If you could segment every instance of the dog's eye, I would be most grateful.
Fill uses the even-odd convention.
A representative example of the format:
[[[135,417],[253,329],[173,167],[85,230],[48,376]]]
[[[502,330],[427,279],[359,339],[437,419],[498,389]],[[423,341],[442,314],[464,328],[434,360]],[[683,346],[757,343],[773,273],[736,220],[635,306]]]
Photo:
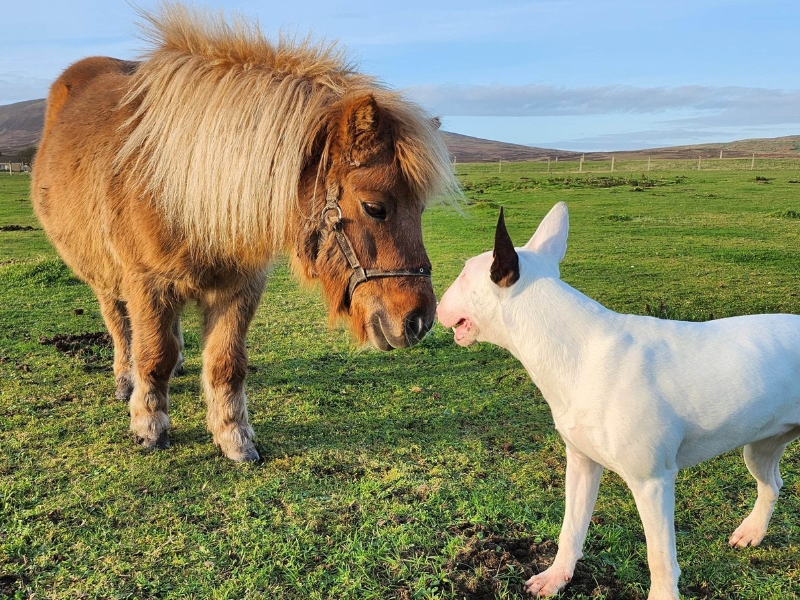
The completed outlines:
[[[377,220],[385,220],[387,216],[386,208],[383,204],[372,202],[362,202],[361,205],[363,210],[368,216]]]

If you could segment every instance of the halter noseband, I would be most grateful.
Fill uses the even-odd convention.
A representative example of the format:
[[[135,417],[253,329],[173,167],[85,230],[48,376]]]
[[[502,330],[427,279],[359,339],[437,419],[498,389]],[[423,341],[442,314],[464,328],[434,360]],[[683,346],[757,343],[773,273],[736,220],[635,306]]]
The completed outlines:
[[[341,209],[339,205],[339,185],[334,183],[327,186],[326,203],[321,215],[323,228],[325,224],[325,217],[328,211],[336,211],[336,218],[330,225],[340,248],[353,272],[350,276],[347,291],[347,303],[349,304],[354,292],[358,285],[371,279],[394,277],[424,277],[431,278],[431,267],[422,267],[411,269],[392,271],[384,271],[376,269],[365,269],[361,266],[348,237],[343,231]]]

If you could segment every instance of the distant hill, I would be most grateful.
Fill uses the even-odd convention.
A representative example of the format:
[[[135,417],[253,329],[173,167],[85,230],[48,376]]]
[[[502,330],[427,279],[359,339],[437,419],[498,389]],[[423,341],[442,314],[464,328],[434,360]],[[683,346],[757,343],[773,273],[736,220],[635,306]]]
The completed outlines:
[[[697,158],[699,154],[704,158],[718,157],[721,150],[724,156],[730,158],[747,157],[754,153],[762,157],[800,157],[800,135],[776,138],[754,139],[722,143],[658,148],[634,151],[611,152],[587,152],[584,157],[588,160],[608,160],[613,155],[619,159],[630,158]],[[449,132],[443,132],[444,140],[451,154],[458,163],[509,161],[526,161],[545,160],[548,156],[553,160],[575,160],[580,156],[580,152],[551,149],[493,141]],[[46,101],[41,99],[0,106],[0,153],[8,155],[24,148],[38,144],[42,130]]]
[[[0,106],[0,151],[3,155],[12,154],[16,151],[38,144],[43,126],[46,103],[45,99],[39,99]]]
[[[511,144],[466,136],[449,132],[443,132],[448,149],[457,162],[496,162],[501,159],[505,161],[532,161],[545,159],[576,160],[583,154],[586,160],[610,160],[612,155],[618,159],[645,159],[649,156],[655,159],[677,159],[718,158],[721,150],[725,158],[748,158],[754,153],[763,158],[785,158],[800,157],[800,135],[771,138],[759,138],[720,143],[667,147],[630,151],[600,152],[588,152],[584,153]]]
[[[753,153],[762,158],[800,158],[800,134],[775,138],[755,138],[722,143],[715,143],[657,148],[633,151],[617,152],[598,152],[586,153],[586,160],[610,160],[612,154],[619,159],[626,158],[630,159],[650,157],[664,159],[695,159],[699,156],[706,158],[718,158],[721,150],[725,158],[749,158]]]
[[[495,162],[501,159],[507,161],[534,161],[548,158],[563,160],[574,160],[580,157],[580,153],[576,152],[556,150],[489,140],[444,131],[443,136],[451,156],[455,157],[456,163],[483,162]]]

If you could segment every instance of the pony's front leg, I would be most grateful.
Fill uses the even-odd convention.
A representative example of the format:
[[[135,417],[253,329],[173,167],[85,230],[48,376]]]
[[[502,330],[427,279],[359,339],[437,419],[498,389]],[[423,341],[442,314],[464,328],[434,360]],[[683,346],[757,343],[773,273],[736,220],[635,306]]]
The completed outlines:
[[[202,305],[204,312],[203,384],[207,401],[207,425],[213,436],[214,442],[228,458],[238,462],[259,460],[259,455],[254,446],[254,432],[248,421],[244,381],[247,371],[247,356],[245,337],[261,296],[264,281],[263,277],[258,281],[251,282],[247,288],[234,295],[224,296],[213,293],[203,300]]]
[[[168,430],[171,423],[167,414],[169,406],[168,383],[179,356],[179,343],[173,332],[173,324],[182,303],[168,290],[159,289],[156,282],[143,278],[137,279],[127,286],[129,294],[127,306],[132,335],[133,389],[130,399],[131,428],[138,443],[148,449],[156,448],[163,449],[169,446]]]
[[[646,539],[648,563],[651,575],[651,586],[647,600],[679,600],[678,581],[680,570],[678,566],[676,554],[676,542],[674,526],[675,480],[677,470],[642,480],[628,481],[643,524]]]

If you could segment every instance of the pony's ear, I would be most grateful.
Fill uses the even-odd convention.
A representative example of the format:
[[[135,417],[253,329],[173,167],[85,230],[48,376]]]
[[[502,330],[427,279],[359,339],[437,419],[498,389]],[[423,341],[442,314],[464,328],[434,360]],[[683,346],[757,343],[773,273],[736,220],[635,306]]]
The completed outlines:
[[[523,248],[549,256],[559,262],[564,258],[566,252],[568,231],[569,227],[567,205],[563,202],[559,202],[550,211],[542,221],[533,236]]]
[[[431,118],[431,123],[435,129],[440,129],[441,125],[441,121],[440,117],[436,116]]]
[[[344,127],[342,143],[346,158],[354,166],[359,166],[366,163],[388,145],[388,139],[382,117],[381,110],[372,94],[366,94],[347,101],[344,107],[343,122]]]
[[[493,254],[493,260],[490,271],[490,277],[493,282],[501,287],[509,287],[515,283],[520,277],[519,265],[519,259],[509,234],[505,225],[503,208],[501,207],[498,223],[496,229],[495,240]]]

